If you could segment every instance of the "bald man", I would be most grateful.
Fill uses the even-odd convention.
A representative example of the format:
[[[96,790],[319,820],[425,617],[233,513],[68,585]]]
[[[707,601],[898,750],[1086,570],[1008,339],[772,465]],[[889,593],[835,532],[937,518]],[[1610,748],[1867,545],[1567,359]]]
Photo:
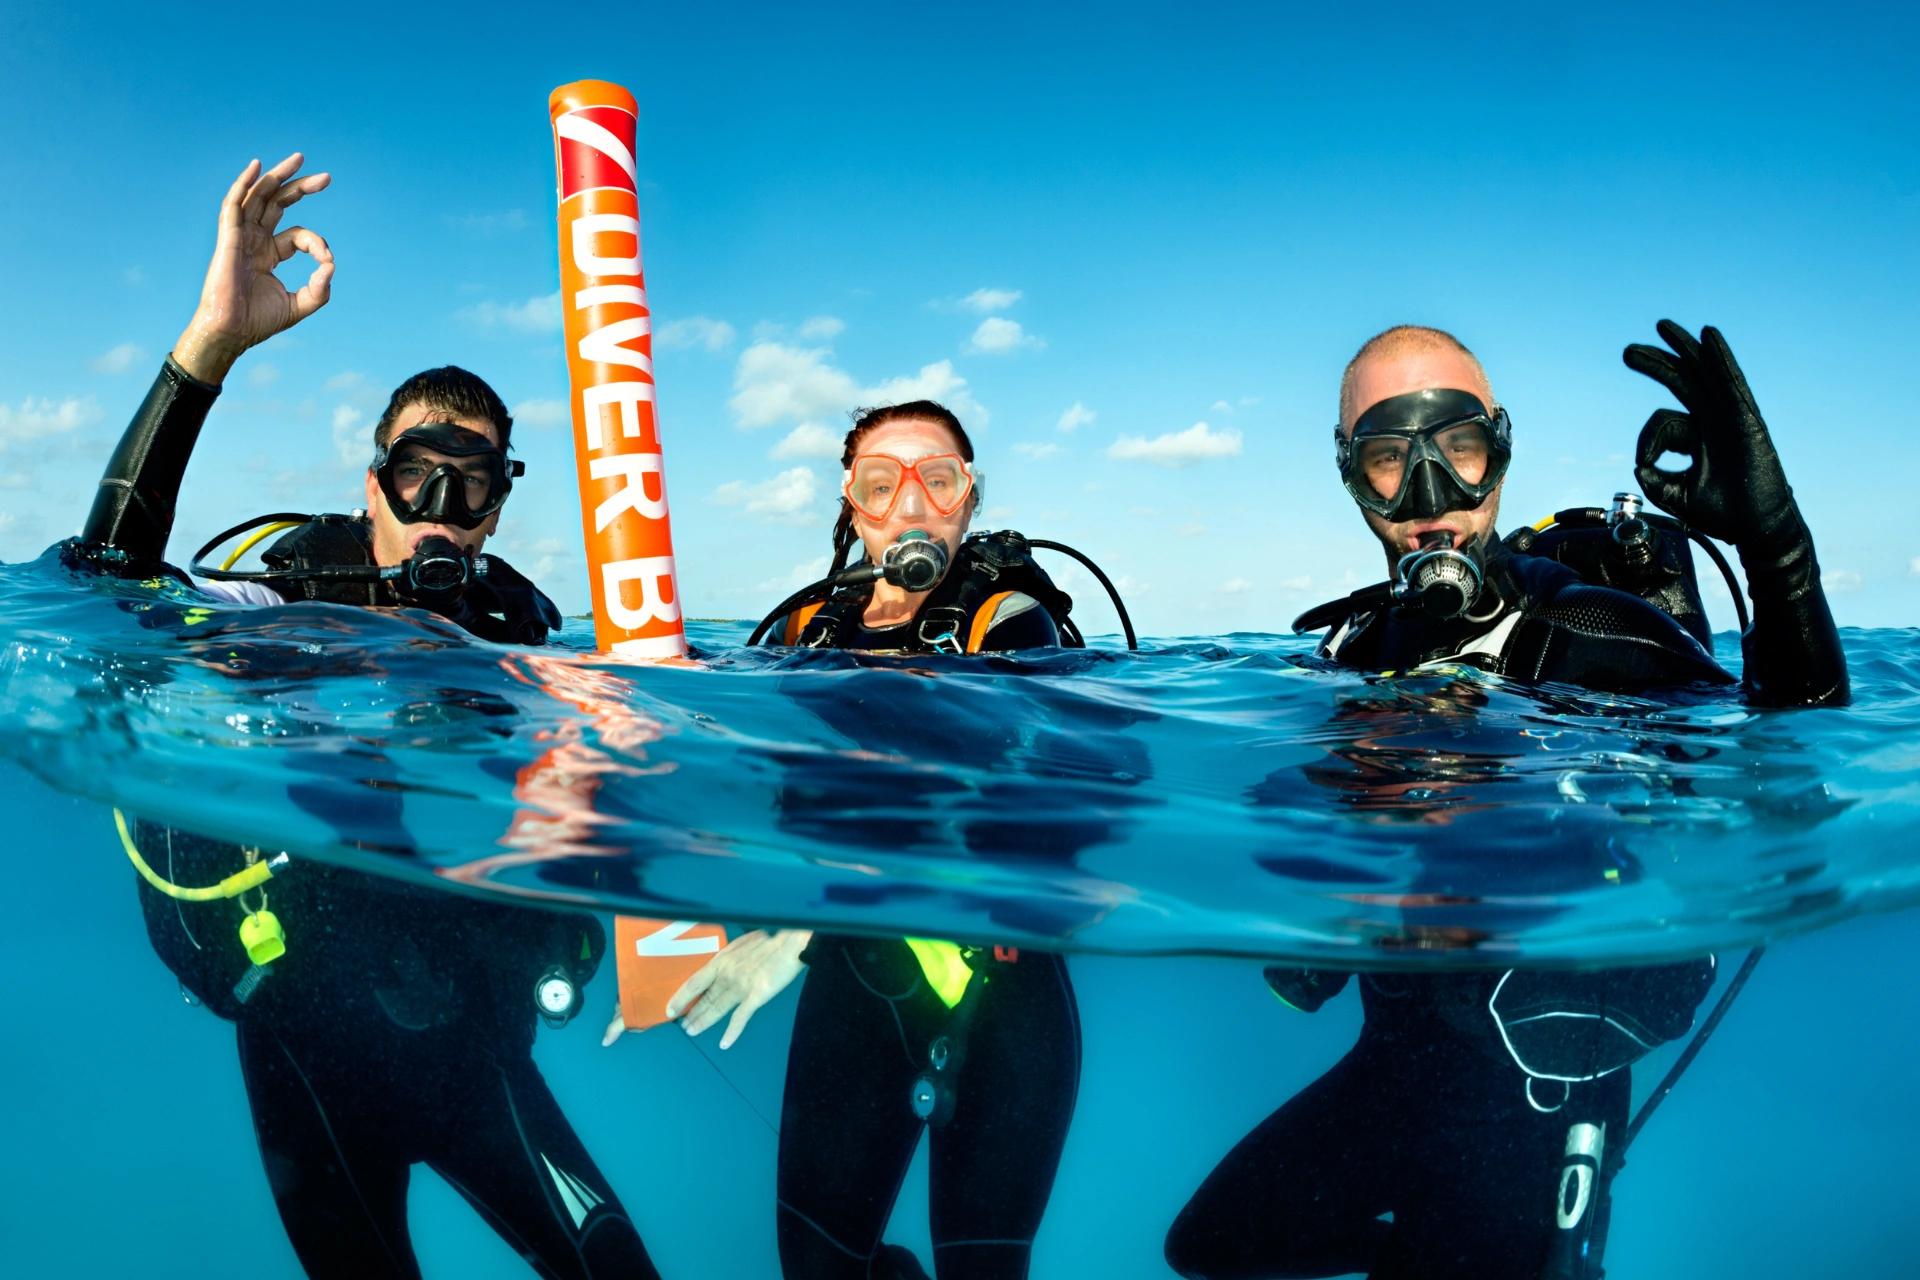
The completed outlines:
[[[1185,1207],[1166,1239],[1167,1262],[1184,1277],[1228,1280],[1365,1274],[1378,1280],[1563,1280],[1599,1274],[1612,1176],[1628,1119],[1630,1063],[1685,1031],[1714,978],[1708,960],[1596,972],[1368,973],[1360,982],[1365,1018],[1358,1043],[1332,1070],[1270,1116],[1230,1152]],[[1379,672],[1468,664],[1515,679],[1633,693],[1734,683],[1681,622],[1634,593],[1585,582],[1559,561],[1512,552],[1495,531],[1514,430],[1478,359],[1451,333],[1401,325],[1371,338],[1346,366],[1335,442],[1342,480],[1383,549],[1392,581],[1312,612],[1330,629],[1319,653],[1342,664]],[[1847,668],[1821,587],[1811,540],[1744,377],[1719,333],[1660,324],[1668,348],[1629,346],[1625,361],[1670,389],[1686,410],[1658,409],[1640,435],[1637,474],[1646,494],[1684,523],[1737,547],[1755,615],[1744,640],[1744,696],[1756,706],[1832,705],[1848,698]],[[1358,775],[1339,784],[1400,804],[1415,774],[1426,796],[1453,786],[1443,768],[1376,746]],[[1273,967],[1266,980],[1281,1000],[1310,1013],[1348,984],[1346,973]],[[1556,1215],[1555,1192],[1571,1185],[1588,1191]],[[1691,457],[1680,473],[1659,467],[1669,452]]]

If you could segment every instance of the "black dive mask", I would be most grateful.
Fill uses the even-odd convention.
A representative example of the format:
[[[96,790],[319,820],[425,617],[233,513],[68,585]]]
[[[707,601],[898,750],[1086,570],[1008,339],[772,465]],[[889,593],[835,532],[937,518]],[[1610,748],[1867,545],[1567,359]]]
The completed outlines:
[[[1338,469],[1348,492],[1362,508],[1389,521],[1432,519],[1449,512],[1476,509],[1499,484],[1511,458],[1511,425],[1503,408],[1491,412],[1471,393],[1450,389],[1430,389],[1393,396],[1374,405],[1359,417],[1350,436],[1335,428]]]
[[[513,479],[525,473],[525,463],[507,460],[501,450],[482,434],[449,422],[429,422],[414,427],[375,451],[373,468],[394,517],[405,524],[432,523],[473,530],[500,508],[510,492]],[[442,461],[431,461],[426,454],[441,455]]]

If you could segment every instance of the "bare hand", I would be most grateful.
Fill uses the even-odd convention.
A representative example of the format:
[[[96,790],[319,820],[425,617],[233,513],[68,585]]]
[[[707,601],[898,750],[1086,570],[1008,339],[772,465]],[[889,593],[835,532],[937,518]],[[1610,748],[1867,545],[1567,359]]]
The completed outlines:
[[[805,967],[799,956],[813,936],[810,930],[784,930],[771,934],[756,930],[735,939],[690,977],[668,1001],[666,1009],[669,1018],[679,1018],[686,1034],[697,1036],[732,1012],[718,1047],[724,1051],[735,1043],[754,1014],[785,989]]]
[[[298,151],[264,172],[254,160],[237,177],[221,203],[217,241],[196,312],[174,347],[174,358],[192,377],[218,385],[243,351],[300,322],[327,303],[335,265],[326,240],[305,226],[276,230],[285,211],[307,195],[323,190],[331,180],[327,172],[294,179],[304,159]],[[315,259],[313,272],[297,292],[289,292],[273,272],[298,251]]]

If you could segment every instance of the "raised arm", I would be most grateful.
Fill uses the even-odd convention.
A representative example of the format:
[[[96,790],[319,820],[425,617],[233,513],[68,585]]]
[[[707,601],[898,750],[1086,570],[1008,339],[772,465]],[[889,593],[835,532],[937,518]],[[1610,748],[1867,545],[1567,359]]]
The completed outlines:
[[[1743,639],[1745,683],[1751,703],[1777,707],[1845,704],[1851,694],[1846,664],[1821,581],[1811,534],[1798,508],[1768,430],[1742,372],[1723,336],[1709,325],[1697,340],[1681,326],[1663,319],[1657,329],[1671,351],[1637,343],[1624,349],[1626,365],[1666,386],[1686,410],[1657,409],[1643,428],[1637,449],[1637,476],[1649,499],[1700,532],[1735,545],[1745,571],[1754,617]],[[1667,452],[1688,455],[1692,462],[1681,472],[1666,471],[1654,464]]]
[[[328,300],[334,265],[325,239],[305,227],[276,228],[289,206],[329,185],[328,173],[294,179],[304,157],[297,152],[264,173],[258,161],[251,162],[233,182],[220,207],[217,242],[198,306],[110,459],[78,542],[81,551],[110,566],[125,565],[137,571],[163,560],[184,472],[201,427],[227,373],[243,352],[319,310]],[[287,291],[273,270],[299,251],[309,254],[317,264],[298,292]]]

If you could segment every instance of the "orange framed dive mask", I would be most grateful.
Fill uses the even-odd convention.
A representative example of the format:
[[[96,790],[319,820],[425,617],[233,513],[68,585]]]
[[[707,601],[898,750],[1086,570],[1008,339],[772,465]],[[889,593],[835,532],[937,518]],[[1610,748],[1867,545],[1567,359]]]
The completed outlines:
[[[856,511],[870,521],[882,522],[891,515],[910,482],[920,490],[931,510],[942,516],[951,516],[960,509],[974,491],[976,477],[971,464],[957,454],[947,453],[928,456],[910,462],[884,453],[857,454],[844,476],[843,494]]]

